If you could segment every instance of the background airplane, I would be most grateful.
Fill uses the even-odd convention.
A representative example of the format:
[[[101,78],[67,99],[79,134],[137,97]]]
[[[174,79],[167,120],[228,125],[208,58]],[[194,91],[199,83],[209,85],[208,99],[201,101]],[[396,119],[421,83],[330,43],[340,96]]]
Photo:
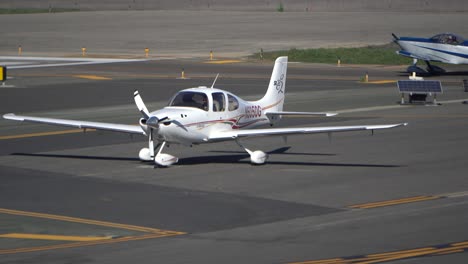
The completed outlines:
[[[407,57],[413,58],[413,64],[407,68],[408,73],[414,72],[422,74],[426,74],[428,72],[431,74],[438,74],[443,73],[446,71],[440,67],[430,64],[430,61],[434,61],[452,64],[468,64],[468,41],[458,35],[450,33],[446,33],[438,34],[430,38],[404,37],[398,37],[392,33],[394,40],[402,49],[396,53]],[[418,60],[424,60],[427,65],[427,72],[416,65]]]
[[[396,124],[345,126],[317,127],[265,128],[256,128],[260,126],[275,126],[283,116],[294,115],[309,115],[332,116],[336,113],[310,112],[293,112],[283,111],[288,57],[280,57],[276,59],[266,94],[258,101],[246,101],[231,93],[223,90],[214,88],[214,84],[209,88],[205,86],[181,90],[170,99],[168,106],[156,111],[149,112],[138,91],[134,92],[134,100],[143,117],[139,121],[139,125],[130,125],[48,118],[15,115],[11,113],[2,116],[6,119],[20,121],[42,123],[53,125],[69,126],[84,129],[90,128],[143,135],[148,137],[148,147],[140,150],[139,157],[142,161],[152,161],[161,166],[168,166],[178,162],[178,158],[166,153],[161,153],[166,144],[179,144],[190,146],[199,144],[233,140],[249,154],[252,164],[264,164],[268,156],[265,152],[259,150],[253,151],[247,148],[240,142],[241,138],[261,136],[284,136],[298,134],[326,133],[365,130],[387,129],[406,125],[406,123]]]

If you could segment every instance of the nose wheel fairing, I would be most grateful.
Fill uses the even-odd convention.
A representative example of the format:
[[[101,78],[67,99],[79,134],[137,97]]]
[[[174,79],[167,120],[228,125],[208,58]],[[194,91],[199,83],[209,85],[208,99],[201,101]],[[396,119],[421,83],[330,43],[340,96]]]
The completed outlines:
[[[139,155],[140,160],[145,161],[154,161],[155,164],[159,166],[166,167],[170,166],[178,162],[178,158],[172,155],[166,153],[162,153],[162,151],[166,143],[165,140],[162,144],[158,144],[157,149],[159,146],[159,150],[154,157],[155,148],[154,147],[152,152],[150,148],[144,148],[140,150]],[[150,144],[151,148],[152,144]]]

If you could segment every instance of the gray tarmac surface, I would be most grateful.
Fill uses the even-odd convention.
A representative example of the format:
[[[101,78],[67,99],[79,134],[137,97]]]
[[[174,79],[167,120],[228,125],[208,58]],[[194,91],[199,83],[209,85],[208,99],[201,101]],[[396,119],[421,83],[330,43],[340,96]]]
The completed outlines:
[[[307,126],[369,124],[409,122],[408,127],[378,132],[374,136],[361,132],[334,135],[331,144],[326,135],[289,137],[286,145],[280,138],[265,138],[246,141],[247,146],[272,153],[266,166],[251,166],[247,155],[232,142],[190,147],[172,146],[165,151],[181,158],[177,165],[167,169],[158,169],[137,159],[138,150],[146,145],[146,138],[104,132],[79,133],[62,128],[0,120],[0,263],[7,263],[231,263],[283,263],[326,259],[318,263],[381,263],[466,263],[468,246],[467,211],[468,182],[466,178],[467,136],[466,113],[468,96],[462,90],[460,81],[468,76],[465,66],[449,66],[450,73],[436,78],[443,80],[444,94],[439,97],[440,106],[400,106],[395,84],[364,84],[357,82],[369,71],[370,81],[406,79],[405,67],[334,65],[289,64],[285,109],[293,111],[338,111],[341,115],[331,118],[291,118],[283,121],[284,126]],[[11,112],[42,116],[133,124],[140,118],[132,99],[133,90],[138,88],[151,110],[163,107],[173,93],[186,87],[211,84],[217,72],[221,75],[216,85],[248,99],[259,98],[264,92],[271,73],[272,63],[207,64],[197,57],[207,58],[212,49],[216,58],[244,56],[259,50],[380,44],[391,42],[390,34],[426,36],[449,30],[468,37],[466,12],[302,12],[288,13],[266,12],[112,11],[0,16],[2,40],[0,47],[1,55],[16,55],[18,45],[22,45],[24,55],[79,56],[83,45],[91,56],[142,57],[144,48],[149,47],[153,61],[10,70],[9,87],[0,87],[0,113]],[[387,206],[365,209],[360,204],[371,205],[385,200]],[[96,242],[71,241],[105,236],[110,237]],[[178,80],[182,67],[190,79]],[[27,233],[28,239],[17,237]],[[42,239],[30,239],[39,234]]]
[[[248,156],[233,142],[205,145],[189,148],[173,145],[165,151],[180,157],[179,163],[165,170],[137,160],[138,150],[146,145],[146,138],[102,132],[50,134],[68,129],[34,124],[23,124],[0,120],[0,220],[10,224],[0,226],[0,233],[26,232],[58,235],[95,236],[106,234],[128,237],[130,231],[83,223],[74,224],[61,220],[59,224],[49,222],[40,217],[20,216],[1,211],[7,209],[95,220],[182,232],[174,236],[88,245],[80,244],[70,248],[40,248],[57,241],[0,239],[1,263],[184,263],[284,263],[348,257],[350,264],[363,261],[402,263],[467,263],[468,233],[468,182],[466,178],[467,136],[467,105],[460,103],[468,98],[461,88],[461,81],[467,74],[462,65],[449,67],[451,74],[433,78],[443,80],[444,93],[439,98],[440,106],[400,106],[396,84],[365,84],[357,82],[367,70],[372,80],[389,80],[406,79],[405,67],[344,66],[304,64],[289,64],[285,110],[298,111],[338,111],[340,115],[330,118],[289,118],[282,123],[286,126],[311,126],[396,123],[409,122],[408,127],[376,132],[373,137],[367,132],[335,133],[330,144],[326,135],[297,136],[289,137],[286,146],[280,138],[264,138],[246,141],[246,146],[271,152],[269,162],[263,166],[250,166]],[[233,92],[245,98],[258,98],[264,93],[271,73],[272,62],[211,65],[193,59],[182,60],[11,70],[12,79],[7,82],[15,88],[0,88],[0,112],[14,112],[32,115],[133,124],[140,116],[132,101],[133,89],[138,88],[151,110],[164,106],[171,94],[186,87],[210,85],[216,72],[221,74],[216,86]],[[352,209],[353,205],[365,204],[389,200],[389,205],[370,209]],[[423,201],[398,204],[393,200],[425,196]],[[423,256],[402,251],[433,246]],[[110,78],[106,80],[83,79],[75,76],[84,74]],[[191,79],[177,79],[182,64]],[[368,254],[398,252],[376,259]],[[16,252],[20,247],[38,250],[28,253]],[[27,135],[41,132],[50,133],[42,136]],[[7,138],[12,135],[24,135],[24,138]]]
[[[6,55],[17,55],[18,45],[22,46],[23,56],[30,55],[80,56],[82,46],[86,47],[89,54],[110,55],[144,56],[144,48],[149,48],[151,56],[156,58],[167,57],[208,57],[211,49],[216,57],[231,57],[246,56],[258,51],[262,48],[266,51],[295,48],[360,46],[386,44],[392,41],[392,32],[400,36],[430,37],[438,33],[450,31],[468,37],[467,18],[466,12],[289,12],[281,13],[277,12],[181,11],[165,11],[107,11],[20,15],[0,15],[0,24],[12,26],[0,27],[1,42],[0,53]]]

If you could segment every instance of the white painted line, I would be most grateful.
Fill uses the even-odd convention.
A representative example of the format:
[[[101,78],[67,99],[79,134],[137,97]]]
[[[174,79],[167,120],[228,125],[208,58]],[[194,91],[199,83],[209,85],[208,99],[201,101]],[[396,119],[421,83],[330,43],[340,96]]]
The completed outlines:
[[[363,112],[372,111],[384,110],[393,109],[404,108],[411,107],[411,105],[389,105],[387,106],[378,106],[362,108],[347,109],[335,111],[332,111],[340,114],[347,113]],[[462,103],[463,101],[467,101],[468,99],[455,99],[457,100],[438,101],[439,103],[444,104]]]
[[[450,198],[461,197],[468,196],[468,191],[464,191],[460,192],[453,193],[443,194],[439,196],[444,196]]]
[[[10,69],[17,69],[34,68],[53,67],[68,66],[85,65],[96,64],[113,63],[117,63],[115,62],[98,62],[88,61],[85,61],[81,62],[77,62],[65,63],[45,64],[37,64],[18,66],[12,66],[7,68]]]
[[[0,60],[6,60],[25,61],[23,60],[30,61],[84,61],[105,62],[122,62],[129,61],[127,62],[138,61],[146,61],[146,59],[123,59],[101,58],[91,58],[85,57],[81,58],[51,57],[39,57],[7,56],[0,56]]]
[[[444,104],[459,103],[461,103],[468,100],[468,98],[466,99],[458,99],[454,100],[440,101],[438,100],[439,103]]]
[[[8,67],[8,69],[14,69],[35,68],[50,67],[71,66],[82,65],[97,64],[112,63],[131,62],[135,62],[148,61],[145,59],[121,59],[99,58],[72,58],[50,57],[26,57],[4,56],[0,56],[0,65],[2,64],[1,60],[9,60],[9,62],[4,62],[11,64],[24,64],[22,65],[13,65]],[[37,64],[32,64],[38,62],[44,62],[42,61],[57,62],[63,62],[61,63]],[[32,63],[27,65],[23,65],[27,63]],[[22,62],[15,62],[20,61]]]
[[[334,111],[340,114],[345,113],[366,112],[369,111],[385,110],[389,109],[406,108],[410,106],[400,105],[390,105],[388,106],[378,106],[362,108],[349,109]]]
[[[4,62],[0,61],[0,65],[5,66],[9,66],[8,68],[10,68],[10,66],[16,65],[23,65],[31,63],[29,62],[13,61],[8,61]]]

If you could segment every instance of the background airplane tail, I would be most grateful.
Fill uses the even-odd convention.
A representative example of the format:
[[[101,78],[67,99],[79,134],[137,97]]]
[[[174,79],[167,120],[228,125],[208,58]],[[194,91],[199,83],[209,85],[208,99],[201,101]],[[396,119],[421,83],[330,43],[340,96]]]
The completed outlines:
[[[267,91],[263,98],[254,103],[256,103],[262,107],[263,112],[276,111],[282,111],[284,102],[285,92],[286,79],[288,58],[286,55],[282,57],[278,57],[275,62],[271,77]]]

